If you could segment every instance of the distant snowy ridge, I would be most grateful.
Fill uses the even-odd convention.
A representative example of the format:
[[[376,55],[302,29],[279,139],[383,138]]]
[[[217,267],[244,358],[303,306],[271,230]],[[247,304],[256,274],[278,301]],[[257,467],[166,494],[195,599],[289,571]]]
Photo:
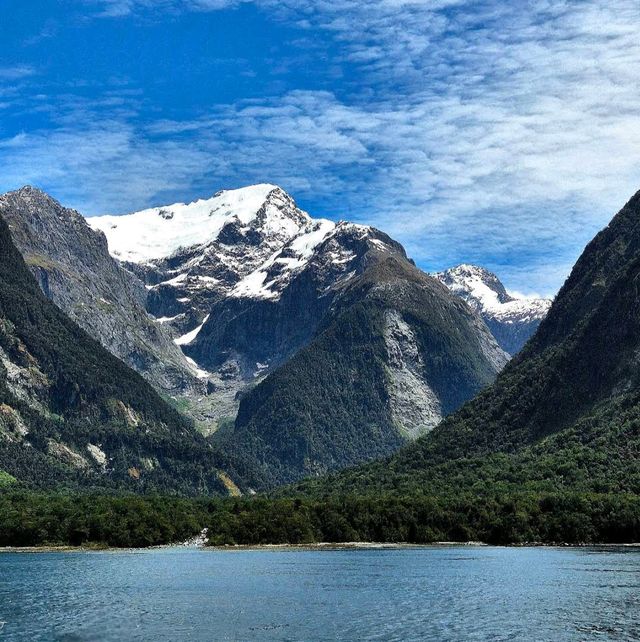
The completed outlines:
[[[484,318],[503,348],[512,354],[518,351],[547,313],[552,303],[552,299],[516,297],[509,293],[496,275],[482,267],[466,264],[462,264],[434,275],[454,293],[459,296]]]

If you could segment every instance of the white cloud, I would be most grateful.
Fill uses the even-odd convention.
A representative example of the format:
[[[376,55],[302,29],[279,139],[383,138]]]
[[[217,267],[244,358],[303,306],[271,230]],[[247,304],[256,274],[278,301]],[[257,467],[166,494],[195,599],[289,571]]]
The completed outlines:
[[[640,42],[637,38],[640,10],[637,0],[536,0],[525,3],[505,3],[494,0],[443,0],[428,3],[408,0],[254,0],[270,18],[289,22],[332,41],[331,65],[351,68],[357,83],[338,83],[332,91],[293,91],[248,102],[212,106],[209,112],[187,121],[158,120],[147,125],[130,115],[111,116],[104,128],[94,113],[83,129],[65,123],[54,130],[28,133],[19,151],[0,151],[0,159],[10,161],[10,176],[34,175],[53,184],[74,183],[75,201],[93,210],[133,209],[174,190],[186,197],[194,190],[209,192],[227,184],[266,180],[278,182],[303,199],[325,203],[326,210],[313,212],[369,221],[396,236],[419,262],[432,269],[463,261],[481,262],[505,276],[510,288],[555,291],[585,242],[640,185],[640,124],[639,113]],[[101,0],[103,15],[123,16],[138,10],[217,10],[239,5],[242,0]]]
[[[203,151],[185,149],[182,145],[167,141],[152,143],[138,137],[133,126],[117,121],[88,123],[84,128],[62,127],[55,130],[19,135],[7,140],[0,141],[0,163],[3,167],[2,184],[7,189],[13,189],[25,184],[33,184],[51,192],[66,204],[88,214],[128,211],[133,203],[145,203],[172,191],[189,189],[195,178],[207,170],[209,156]]]
[[[99,8],[96,17],[111,18],[117,18],[131,15],[138,11],[151,11],[155,13],[166,11],[176,12],[181,11],[216,11],[232,7],[252,0],[82,0],[84,3]]]
[[[0,66],[0,81],[14,81],[19,80],[36,75],[37,71],[32,65],[20,64],[19,65],[7,66]]]

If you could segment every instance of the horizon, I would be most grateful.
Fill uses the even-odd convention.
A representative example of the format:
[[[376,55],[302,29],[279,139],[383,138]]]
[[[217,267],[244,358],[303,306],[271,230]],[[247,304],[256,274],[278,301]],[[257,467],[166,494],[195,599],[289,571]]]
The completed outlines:
[[[640,68],[640,49],[633,26],[640,18],[640,6],[627,0],[570,2],[552,8],[542,1],[508,8],[495,1],[440,0],[427,9],[419,2],[380,0],[365,7],[353,0],[328,2],[257,0],[73,0],[65,4],[9,0],[0,53],[0,161],[5,168],[0,183],[2,193],[32,183],[84,215],[123,213],[211,196],[216,191],[263,182],[279,185],[315,218],[344,219],[377,227],[402,243],[421,268],[430,273],[467,262],[495,272],[511,291],[550,296],[558,290],[583,248],[640,187],[636,77]]]

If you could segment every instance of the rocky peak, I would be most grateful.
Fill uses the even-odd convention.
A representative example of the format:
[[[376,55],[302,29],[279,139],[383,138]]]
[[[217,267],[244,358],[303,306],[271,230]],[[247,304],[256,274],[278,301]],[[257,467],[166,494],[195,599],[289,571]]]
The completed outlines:
[[[89,218],[89,223],[93,228],[102,230],[107,237],[111,254],[123,261],[140,264],[154,264],[183,253],[186,249],[201,246],[205,248],[217,241],[219,245],[234,245],[238,243],[257,246],[262,238],[273,237],[288,239],[296,234],[309,223],[310,219],[281,188],[268,184],[260,184],[238,189],[220,191],[210,198],[198,200],[188,204],[178,203],[148,209],[120,216],[109,215]]]
[[[512,355],[519,351],[546,315],[551,305],[551,300],[542,298],[518,298],[509,293],[496,275],[482,267],[463,264],[434,275],[454,293],[465,301],[482,316],[503,349]]]
[[[486,310],[515,300],[507,291],[496,275],[482,267],[466,264],[462,264],[434,275],[453,291],[466,300],[472,307],[478,311]]]
[[[65,224],[71,224],[75,227],[82,229],[89,229],[85,219],[75,210],[63,207],[57,200],[38,188],[28,185],[17,190],[0,195],[0,209],[14,209],[19,208],[23,216],[27,216],[36,224],[47,220],[51,222],[58,220]],[[103,244],[106,248],[106,240]]]
[[[8,224],[12,239],[45,294],[84,329],[97,339],[111,352],[137,370],[164,392],[203,387],[195,368],[188,363],[169,335],[149,319],[145,306],[147,294],[143,284],[109,255],[105,235],[93,230],[79,213],[64,206],[40,190],[28,186],[0,196],[0,215]]]

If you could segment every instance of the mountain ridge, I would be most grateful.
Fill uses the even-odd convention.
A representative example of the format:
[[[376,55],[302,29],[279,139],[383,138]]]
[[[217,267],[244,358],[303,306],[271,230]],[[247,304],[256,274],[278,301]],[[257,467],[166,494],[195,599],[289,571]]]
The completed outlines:
[[[215,466],[216,453],[181,415],[161,398],[142,377],[102,347],[46,297],[14,244],[7,224],[0,216],[0,469],[22,482],[42,488],[67,487],[74,489],[91,487],[142,492],[162,489],[189,494],[198,490],[223,493],[224,489]]]
[[[156,330],[182,358],[195,382],[186,394],[173,394],[175,404],[194,419],[219,452],[229,452],[224,467],[240,488],[263,488],[385,455],[433,428],[447,414],[491,382],[508,359],[478,314],[437,280],[417,269],[400,244],[372,226],[310,218],[283,189],[267,183],[236,190],[221,191],[209,199],[148,209],[131,215],[90,218],[88,227],[78,214],[42,197],[47,232],[32,240],[41,220],[27,207],[8,209],[13,216],[13,232],[28,259],[34,247],[51,261],[62,255],[68,268],[58,287],[66,297],[58,298],[63,304],[77,303],[93,312],[86,327],[109,347],[103,335],[107,293],[119,288],[129,299],[120,299],[122,309],[137,306],[138,317],[119,315],[118,328],[130,331],[136,323]],[[301,414],[298,384],[304,381],[309,396],[334,400]],[[75,270],[92,274],[90,288],[80,289],[70,274]],[[310,366],[310,359],[324,363],[335,378],[331,381]],[[357,397],[378,410],[374,413],[357,409]],[[291,444],[284,443],[281,422],[286,422]],[[86,257],[83,246],[94,244],[98,249]],[[290,394],[282,396],[278,381]],[[47,266],[46,275],[57,273]]]
[[[370,264],[389,254],[410,261],[401,245],[372,226],[310,218],[283,189],[268,183],[234,190],[221,190],[212,197],[185,204],[156,207],[128,215],[89,218],[89,223],[106,234],[112,255],[125,260],[124,265],[144,280],[148,293],[147,309],[159,323],[170,326],[178,336],[176,342],[209,383],[211,411],[220,426],[236,416],[241,395],[310,342],[339,293]],[[143,233],[142,248],[137,247],[136,229]],[[178,229],[178,236],[171,239],[165,229]]]
[[[101,233],[93,231],[79,213],[62,205],[45,193],[33,187],[28,186],[0,196],[0,214],[8,224],[13,240],[45,294],[111,352],[122,359],[168,395],[185,389],[202,390],[204,386],[198,380],[195,368],[188,363],[179,349],[173,343],[171,336],[149,319],[145,309],[146,293],[143,285],[109,255],[105,237]]]

